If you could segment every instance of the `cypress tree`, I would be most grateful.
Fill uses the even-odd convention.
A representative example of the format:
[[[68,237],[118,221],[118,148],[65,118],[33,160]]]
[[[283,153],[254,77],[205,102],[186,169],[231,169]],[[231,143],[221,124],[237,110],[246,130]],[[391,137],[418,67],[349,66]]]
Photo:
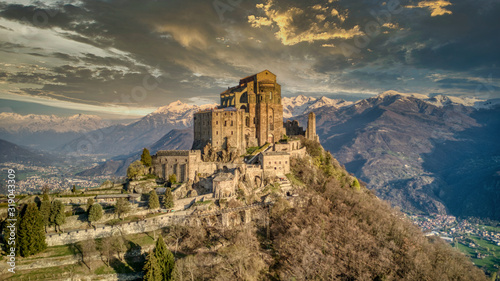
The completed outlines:
[[[148,149],[146,148],[144,148],[141,157],[141,161],[144,166],[149,167],[152,165],[152,158]]]
[[[166,281],[170,281],[172,276],[172,272],[174,268],[175,264],[175,259],[173,255],[166,245],[164,241],[162,236],[160,235],[156,242],[154,253],[156,258],[158,262],[159,267],[162,273],[162,280]]]
[[[47,231],[47,226],[51,225],[50,224],[51,208],[51,204],[49,196],[47,193],[44,193],[40,207],[40,212],[43,218],[43,223],[45,231],[46,233]]]
[[[162,272],[159,266],[158,261],[153,251],[150,251],[148,255],[147,260],[143,269],[144,274],[143,276],[143,280],[146,281],[158,281],[162,280]]]
[[[51,224],[55,226],[55,230],[57,231],[58,226],[60,231],[61,230],[61,226],[65,223],[66,217],[65,212],[65,208],[62,202],[58,200],[54,200],[52,203],[51,213],[50,220]]]
[[[164,196],[163,197],[163,204],[166,209],[169,209],[174,207],[174,202],[172,193],[170,189],[171,188],[166,188],[166,191]]]
[[[45,240],[43,218],[38,209],[35,203],[30,203],[25,209],[21,217],[21,221],[19,225],[18,239],[19,243],[19,248],[21,256],[26,257],[40,252],[46,249],[47,246]]]
[[[149,209],[156,209],[160,207],[160,205],[159,200],[157,194],[155,190],[152,190],[149,194],[148,205]]]

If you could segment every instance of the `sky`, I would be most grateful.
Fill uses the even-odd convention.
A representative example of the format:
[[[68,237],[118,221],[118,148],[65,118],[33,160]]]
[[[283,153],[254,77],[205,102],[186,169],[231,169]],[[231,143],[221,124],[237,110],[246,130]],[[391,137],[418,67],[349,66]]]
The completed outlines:
[[[494,0],[396,0],[378,1],[356,0],[290,1],[266,0],[202,0],[178,1],[174,0],[40,1],[19,1],[0,1],[0,112],[67,115],[77,113],[97,114],[109,118],[132,118],[142,116],[176,100],[194,104],[218,102],[219,92],[238,83],[238,79],[267,69],[276,74],[284,96],[306,95],[357,100],[390,90],[431,95],[465,95],[485,99],[500,98],[500,35],[500,1]]]

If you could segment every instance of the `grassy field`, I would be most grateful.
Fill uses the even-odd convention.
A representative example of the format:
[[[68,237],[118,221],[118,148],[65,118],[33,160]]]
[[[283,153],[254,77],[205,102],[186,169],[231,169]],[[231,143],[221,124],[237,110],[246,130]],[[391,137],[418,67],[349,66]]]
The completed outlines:
[[[467,242],[464,244],[455,242],[455,247],[465,254],[470,257],[474,264],[480,267],[486,271],[491,273],[499,271],[500,267],[500,246],[495,245],[489,241],[484,240],[476,236],[468,236],[469,241],[472,241],[478,246],[474,247],[470,247]],[[487,257],[479,259],[477,257],[477,253],[480,253],[482,255],[487,255]]]
[[[124,260],[112,259],[110,266],[106,265],[102,260],[95,260],[91,262],[91,269],[82,263],[38,269],[17,271],[15,274],[6,276],[9,280],[51,280],[63,278],[68,278],[72,275],[76,274],[81,275],[96,275],[118,273],[130,273],[142,271],[144,262],[140,259],[135,258],[131,259],[125,258]],[[74,245],[62,245],[58,246],[49,247],[43,252],[28,258],[21,259],[19,264],[26,264],[37,263],[38,260],[42,260],[48,258],[67,257],[76,255]],[[142,247],[156,244],[153,237],[157,237],[161,230],[156,230],[156,236],[154,232],[147,233],[143,233],[126,236],[127,248]],[[95,244],[99,244],[98,238]],[[1,276],[0,280],[3,280]]]

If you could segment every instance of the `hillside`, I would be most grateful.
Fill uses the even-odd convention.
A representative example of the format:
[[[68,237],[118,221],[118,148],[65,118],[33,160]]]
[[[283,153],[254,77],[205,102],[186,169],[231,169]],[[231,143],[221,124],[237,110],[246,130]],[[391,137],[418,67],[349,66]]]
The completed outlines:
[[[360,101],[349,107],[340,108],[324,107],[315,110],[317,117],[317,130],[324,147],[333,153],[346,168],[362,180],[382,198],[409,211],[487,217],[500,219],[500,214],[494,202],[499,195],[498,189],[493,188],[499,183],[497,173],[500,169],[497,159],[500,155],[500,147],[498,143],[499,107],[485,107],[483,102],[466,102],[460,99],[448,99],[441,97],[428,98],[420,95],[388,92],[381,95]],[[300,116],[299,121],[304,124],[306,116]]]
[[[182,237],[178,243],[179,257],[176,263],[179,279],[208,280],[486,280],[485,275],[464,256],[439,240],[429,240],[411,223],[401,218],[402,214],[394,210],[363,187],[358,189],[352,179],[331,155],[322,151],[320,147],[309,144],[309,152],[317,156],[312,159],[292,162],[294,184],[299,195],[293,204],[283,199],[277,199],[270,213],[269,230],[264,223],[252,227],[221,229],[212,227],[174,228],[168,231],[167,238],[174,246],[176,237]]]
[[[116,176],[121,177],[126,175],[126,171],[129,165],[135,160],[140,159],[140,155],[142,154],[142,149],[128,155],[117,156],[94,167],[83,171],[77,174],[79,176],[85,176],[89,177],[100,176]],[[151,154],[155,154],[159,150],[185,150],[190,149],[193,139],[193,132],[192,128],[182,129],[183,130],[174,129],[167,133],[163,137],[153,144],[147,147],[150,151]]]
[[[7,141],[0,139],[0,163],[15,163],[27,165],[31,165],[46,166],[54,164],[56,158],[50,154],[41,152],[23,147]]]

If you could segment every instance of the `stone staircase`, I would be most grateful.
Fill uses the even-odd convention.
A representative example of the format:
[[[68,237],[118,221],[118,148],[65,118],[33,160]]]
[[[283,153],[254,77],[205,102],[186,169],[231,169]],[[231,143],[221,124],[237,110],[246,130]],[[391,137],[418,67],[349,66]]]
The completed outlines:
[[[280,182],[281,189],[285,191],[289,190],[293,187],[292,186],[290,182],[287,178],[283,178],[285,179],[281,179]]]

